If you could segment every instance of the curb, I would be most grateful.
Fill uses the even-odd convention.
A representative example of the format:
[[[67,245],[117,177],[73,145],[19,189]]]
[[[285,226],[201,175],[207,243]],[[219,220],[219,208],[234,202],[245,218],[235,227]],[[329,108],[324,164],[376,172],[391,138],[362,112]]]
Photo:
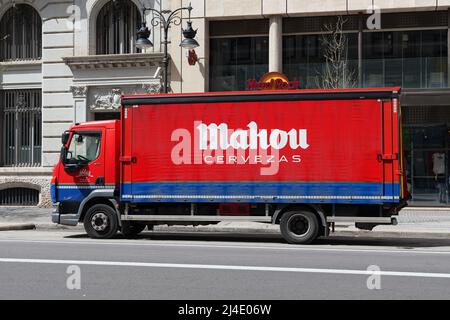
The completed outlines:
[[[194,235],[220,234],[224,235],[228,234],[251,235],[280,235],[279,228],[269,228],[264,229],[252,228],[248,228],[224,227],[220,228],[214,227],[199,227],[173,226],[169,227],[165,226],[160,226],[155,228],[155,230],[150,232],[178,235],[176,234],[189,234]],[[348,230],[345,227],[341,228],[337,228],[334,233],[330,233],[330,237],[335,236],[369,237],[374,238],[390,237],[391,238],[425,238],[430,239],[434,238],[443,239],[443,238],[450,239],[450,232],[429,232],[407,231],[376,231],[354,230]],[[53,224],[38,224],[34,225],[26,225],[34,227],[30,229],[34,229],[46,231],[62,231],[64,230],[85,232],[82,225],[72,227]],[[10,229],[13,230],[27,230],[25,229]]]
[[[432,211],[445,212],[449,212],[450,214],[450,207],[406,207],[401,210],[401,212],[408,212],[421,211],[425,211],[427,212]]]
[[[26,230],[32,230],[36,229],[36,225],[34,224],[27,224],[23,223],[25,224],[16,224],[4,225],[0,225],[0,231],[9,231]]]
[[[68,226],[51,223],[37,223],[39,224],[35,224],[36,228],[36,230],[47,231],[51,231],[66,230],[71,231],[69,230],[78,231],[83,231],[84,233],[84,227],[80,224],[76,226]]]
[[[433,239],[433,238],[440,239],[450,239],[450,233],[442,232],[434,232],[400,231],[352,231],[346,230],[344,231],[337,231],[333,233],[330,233],[330,237],[334,235],[341,236],[368,237],[377,238],[383,238],[381,237],[390,238],[410,238]]]

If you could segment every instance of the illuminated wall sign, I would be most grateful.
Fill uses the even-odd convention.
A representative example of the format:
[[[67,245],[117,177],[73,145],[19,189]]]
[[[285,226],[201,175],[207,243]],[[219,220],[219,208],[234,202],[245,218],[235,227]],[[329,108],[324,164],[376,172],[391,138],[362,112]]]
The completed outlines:
[[[261,77],[259,81],[250,78],[247,82],[246,89],[249,90],[290,90],[299,88],[299,80],[289,81],[286,75],[276,72],[270,72],[265,74]]]

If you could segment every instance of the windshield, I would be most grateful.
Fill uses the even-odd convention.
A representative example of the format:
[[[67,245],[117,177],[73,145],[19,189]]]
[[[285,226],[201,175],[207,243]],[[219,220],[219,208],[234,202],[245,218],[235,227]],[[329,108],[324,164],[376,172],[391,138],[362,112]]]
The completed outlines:
[[[72,137],[68,150],[67,150],[66,163],[88,163],[98,158],[100,151],[101,132],[74,132]]]

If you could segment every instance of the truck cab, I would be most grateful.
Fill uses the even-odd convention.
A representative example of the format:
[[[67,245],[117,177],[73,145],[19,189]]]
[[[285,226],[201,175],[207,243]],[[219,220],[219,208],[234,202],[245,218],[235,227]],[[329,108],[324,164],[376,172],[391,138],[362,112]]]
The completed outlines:
[[[90,201],[98,201],[112,205],[116,205],[113,200],[118,188],[119,174],[119,166],[118,162],[120,143],[120,127],[118,119],[110,121],[99,121],[73,125],[70,129],[62,134],[62,145],[59,161],[54,169],[51,185],[51,195],[55,208],[51,221],[56,223],[75,226],[78,222],[82,220],[85,213],[86,204]]]

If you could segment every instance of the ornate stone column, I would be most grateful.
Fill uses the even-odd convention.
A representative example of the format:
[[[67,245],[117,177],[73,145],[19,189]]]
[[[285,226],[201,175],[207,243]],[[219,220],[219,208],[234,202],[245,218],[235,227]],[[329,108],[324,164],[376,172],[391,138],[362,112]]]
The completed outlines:
[[[88,120],[87,111],[87,99],[88,87],[86,86],[71,86],[71,91],[74,98],[74,122],[77,123],[85,122]]]
[[[269,72],[282,72],[282,17],[277,15],[278,16],[270,16],[269,23]]]

